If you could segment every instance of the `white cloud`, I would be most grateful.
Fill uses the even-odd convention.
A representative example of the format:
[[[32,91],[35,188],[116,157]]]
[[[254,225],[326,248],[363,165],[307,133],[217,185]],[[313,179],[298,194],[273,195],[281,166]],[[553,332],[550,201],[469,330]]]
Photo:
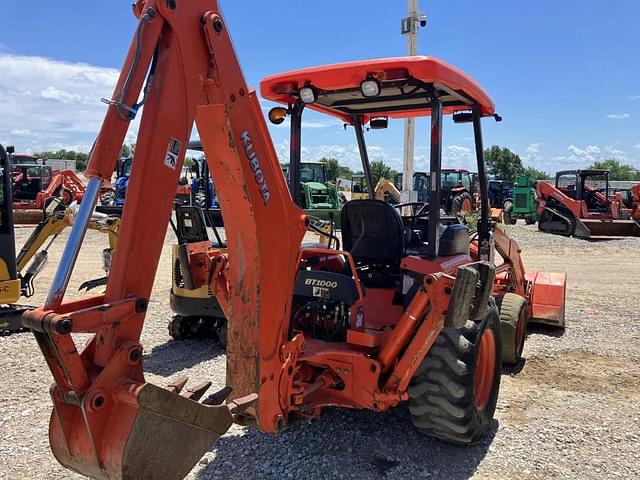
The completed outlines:
[[[607,118],[612,119],[627,119],[631,117],[632,116],[628,113],[623,113],[621,114],[609,114],[608,113]]]
[[[465,168],[471,170],[476,170],[476,160],[474,151],[472,149],[465,146],[455,145],[449,145],[443,149],[442,162],[444,168]]]
[[[636,149],[640,149],[640,143],[639,143],[635,145],[635,147]]]
[[[543,145],[540,143],[531,143],[527,148],[527,153],[531,155],[538,155],[540,152],[540,147]]]
[[[110,98],[120,73],[115,69],[63,62],[41,57],[20,56],[2,53],[0,48],[0,101],[4,112],[0,119],[0,141],[14,145],[18,151],[30,151],[55,150],[60,148],[89,150],[99,130],[106,108],[100,101],[101,97]]]
[[[599,147],[592,145],[590,145],[586,147],[586,151],[588,154],[595,155],[601,153],[601,149]]]
[[[28,129],[14,129],[10,131],[10,135],[14,136],[18,136],[22,137],[26,136],[28,136],[26,137],[35,135]]]
[[[83,103],[87,104],[94,103],[88,99],[84,99],[80,95],[71,93],[54,87],[50,86],[40,92],[40,96],[45,99],[54,100],[58,101],[62,103]]]
[[[12,50],[9,46],[1,42],[0,43],[0,51],[9,52]]]
[[[624,163],[630,163],[635,165],[637,162],[624,151],[611,145],[602,147],[591,145],[585,148],[581,148],[574,145],[570,145],[567,150],[568,154],[551,158],[555,164],[556,169],[563,168],[569,169],[574,168],[584,168],[597,161],[603,161],[609,159],[614,159]]]
[[[337,159],[340,164],[348,167],[355,171],[362,170],[361,161],[359,150],[356,144],[339,145],[337,144],[322,144],[320,145],[306,145],[301,148],[302,161],[316,161],[323,157],[332,158]],[[398,148],[387,148],[370,143],[367,147],[370,162],[377,161],[382,161],[398,171],[402,168],[402,151]],[[289,152],[290,144],[288,139],[276,144],[276,149],[280,163],[289,163]],[[418,155],[415,160],[418,161]]]
[[[634,101],[636,100],[640,100],[640,95],[630,95],[632,96],[628,96],[627,99],[630,100]]]

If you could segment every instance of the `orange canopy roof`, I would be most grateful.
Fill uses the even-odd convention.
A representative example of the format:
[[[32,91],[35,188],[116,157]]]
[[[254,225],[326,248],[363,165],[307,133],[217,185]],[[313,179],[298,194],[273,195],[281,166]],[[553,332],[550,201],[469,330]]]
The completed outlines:
[[[380,116],[399,118],[430,115],[430,105],[427,98],[427,85],[432,84],[437,88],[446,114],[469,109],[474,105],[479,105],[483,115],[493,115],[495,111],[494,103],[484,89],[473,79],[457,68],[437,58],[424,56],[391,58],[333,64],[297,70],[270,76],[262,80],[260,87],[262,98],[284,104],[294,104],[298,98],[298,90],[307,85],[316,89],[317,103],[307,104],[308,108],[337,117],[349,123],[352,117],[362,117],[363,123]],[[360,91],[360,83],[366,79],[376,79],[382,87],[380,95],[376,97],[364,97]]]

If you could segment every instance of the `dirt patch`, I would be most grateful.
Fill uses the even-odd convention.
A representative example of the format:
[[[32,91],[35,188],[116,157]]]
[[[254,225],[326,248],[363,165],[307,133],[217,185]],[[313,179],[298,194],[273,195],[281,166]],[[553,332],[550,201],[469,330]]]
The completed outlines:
[[[624,358],[598,355],[590,352],[569,351],[554,357],[533,357],[528,359],[519,377],[520,382],[537,386],[546,385],[558,390],[588,394],[612,396],[626,398],[637,394],[640,383],[640,358],[634,357]]]

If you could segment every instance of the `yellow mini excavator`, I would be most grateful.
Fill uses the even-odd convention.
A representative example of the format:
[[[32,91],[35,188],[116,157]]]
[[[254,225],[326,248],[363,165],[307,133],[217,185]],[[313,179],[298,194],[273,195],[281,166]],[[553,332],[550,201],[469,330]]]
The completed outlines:
[[[1,209],[0,216],[0,335],[22,330],[20,318],[23,312],[32,306],[17,304],[21,297],[28,298],[34,294],[34,280],[47,263],[49,248],[62,231],[73,224],[75,211],[73,207],[62,210],[54,211],[35,227],[32,233],[16,257],[14,229],[12,210],[12,195],[10,173],[8,166],[8,157],[4,148],[0,144],[0,205]],[[111,252],[115,249],[120,221],[119,217],[108,216],[104,214],[94,213],[90,223],[90,228],[108,234],[109,247],[103,251],[104,269],[108,273]],[[89,290],[106,284],[106,277],[84,282],[80,288]]]

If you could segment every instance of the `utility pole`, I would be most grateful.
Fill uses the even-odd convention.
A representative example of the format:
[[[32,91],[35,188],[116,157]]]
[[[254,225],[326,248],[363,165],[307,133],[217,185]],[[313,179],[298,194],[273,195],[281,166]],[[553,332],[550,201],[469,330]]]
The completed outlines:
[[[407,118],[405,121],[404,145],[402,202],[417,201],[417,196],[413,191],[414,158],[415,144],[415,118]],[[417,55],[417,33],[419,27],[426,27],[427,15],[418,13],[418,0],[408,0],[408,17],[402,19],[401,28],[401,34],[407,36],[408,46],[408,55],[413,56]]]

